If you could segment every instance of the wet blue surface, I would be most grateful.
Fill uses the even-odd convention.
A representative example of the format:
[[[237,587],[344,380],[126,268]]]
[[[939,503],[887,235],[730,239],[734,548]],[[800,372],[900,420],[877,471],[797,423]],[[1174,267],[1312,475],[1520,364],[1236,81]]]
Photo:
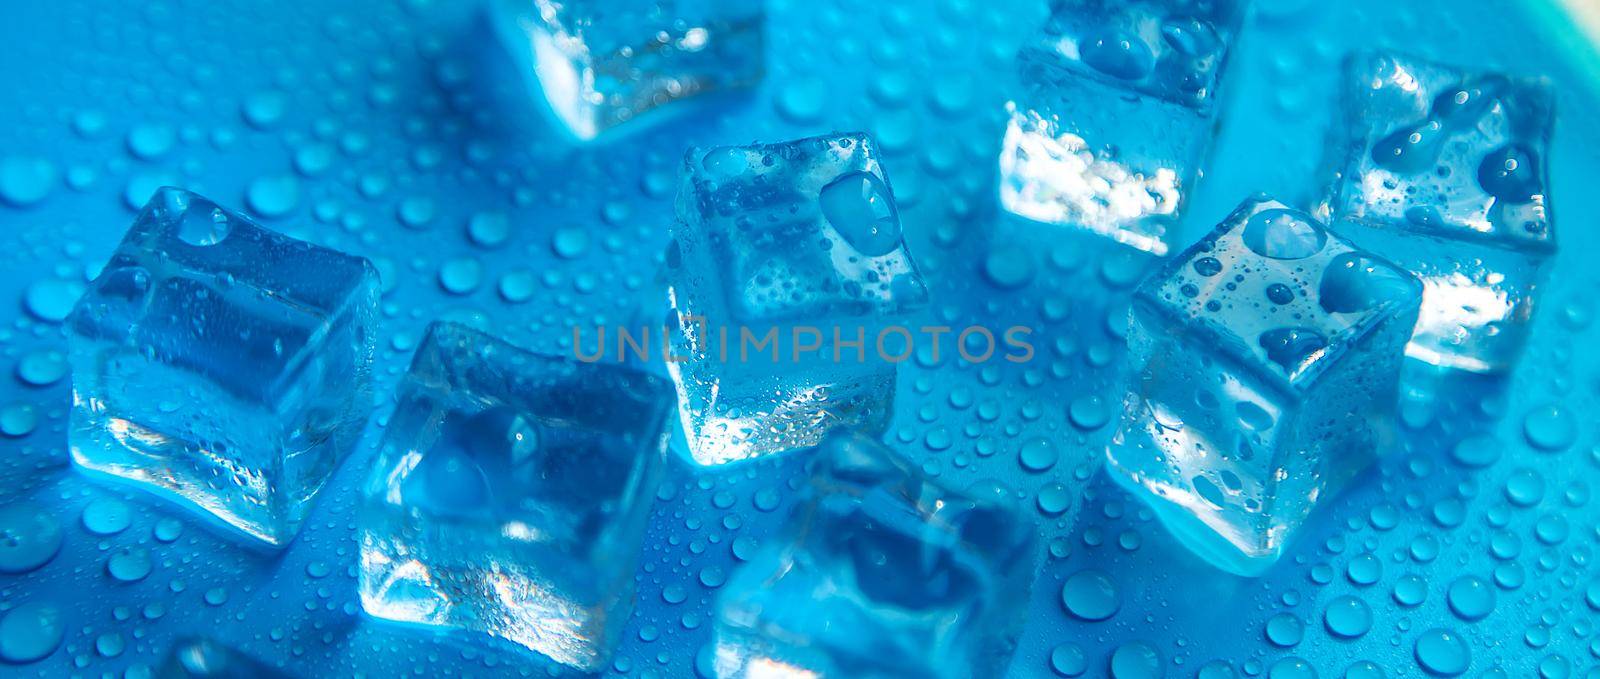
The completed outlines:
[[[1467,676],[1583,676],[1596,665],[1597,448],[1594,419],[1600,364],[1593,356],[1598,209],[1587,186],[1600,178],[1599,60],[1569,19],[1544,2],[1265,2],[1240,37],[1210,172],[1192,197],[1184,245],[1257,190],[1304,204],[1322,192],[1315,179],[1343,53],[1374,46],[1553,78],[1557,112],[1549,168],[1559,243],[1523,362],[1508,381],[1451,379],[1402,406],[1402,441],[1343,494],[1325,501],[1275,567],[1256,580],[1223,575],[1179,547],[1147,510],[1088,465],[1109,436],[1120,408],[1126,299],[1144,264],[1119,251],[995,216],[996,164],[1016,50],[1045,18],[1044,2],[771,2],[766,84],[604,146],[572,149],[543,120],[471,2],[114,3],[73,1],[12,6],[1,26],[0,244],[11,256],[0,290],[14,311],[0,333],[7,380],[0,392],[0,515],[0,656],[3,675],[142,676],[179,638],[202,633],[297,676],[535,676],[558,671],[514,646],[399,627],[365,618],[356,599],[355,508],[400,377],[427,322],[440,316],[480,324],[535,350],[570,351],[572,326],[626,322],[652,294],[684,148],[864,129],[874,135],[940,323],[1035,326],[1032,362],[968,364],[949,349],[904,363],[889,442],[932,473],[966,482],[996,478],[1019,492],[1047,547],[1012,676],[1190,676],[1221,661],[1243,675],[1338,677],[1360,660],[1398,678],[1465,667]],[[373,259],[383,279],[374,418],[287,550],[271,554],[220,537],[184,511],[125,489],[92,483],[69,466],[66,443],[70,391],[61,321],[155,186],[177,184],[253,214],[285,233]],[[657,492],[637,579],[638,601],[610,673],[628,676],[692,676],[710,637],[711,604],[727,577],[776,533],[802,474],[792,458],[699,472],[675,455]]]

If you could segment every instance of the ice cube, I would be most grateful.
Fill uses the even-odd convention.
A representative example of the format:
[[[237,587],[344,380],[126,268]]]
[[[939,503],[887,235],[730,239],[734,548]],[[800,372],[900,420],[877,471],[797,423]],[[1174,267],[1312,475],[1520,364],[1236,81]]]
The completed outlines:
[[[678,219],[666,263],[676,327],[672,331],[676,356],[686,360],[666,363],[678,387],[680,415],[694,461],[708,466],[813,445],[831,427],[842,424],[875,431],[885,427],[892,407],[897,363],[909,355],[908,334],[896,332],[927,304],[927,291],[903,238],[891,187],[869,138],[856,133],[770,144],[689,151],[677,203]]]
[[[1170,232],[1198,176],[1217,123],[1217,91],[1232,44],[1241,26],[1245,8],[1243,0],[1056,0],[1040,39],[1020,52],[1018,60],[1023,92],[1007,106],[1010,117],[1000,158],[1000,200],[1005,210],[1028,219],[1082,229],[1147,252],[1166,254]]]
[[[536,78],[535,89],[557,123],[579,141],[590,141],[609,129],[674,102],[716,92],[751,87],[760,81],[764,70],[764,0],[663,0],[645,3],[635,0],[495,0],[490,9],[503,41],[525,72]]]
[[[817,445],[809,462],[811,477],[782,542],[761,552],[731,578],[719,599],[711,661],[717,677],[1003,677],[1025,615],[1037,556],[1033,526],[1018,516],[1008,491],[996,484],[981,482],[963,493],[924,475],[917,466],[872,440],[838,429]]]
[[[68,446],[79,467],[126,479],[200,509],[270,545],[282,545],[295,535],[315,496],[354,443],[371,407],[370,376],[379,285],[374,267],[364,259],[279,235],[194,193],[163,187],[149,200],[108,263],[77,304],[67,324],[74,395]]]
[[[433,323],[397,392],[397,405],[364,492],[359,521],[361,602],[367,613],[380,618],[482,633],[520,644],[565,665],[590,671],[604,667],[630,612],[636,564],[651,503],[664,461],[672,394],[664,381],[615,364],[589,363],[528,352],[462,325]]]
[[[1393,54],[1363,53],[1347,60],[1342,119],[1331,134],[1328,155],[1330,178],[1321,213],[1352,240],[1419,274],[1424,284],[1424,301],[1408,354],[1434,365],[1482,373],[1500,373],[1515,364],[1525,342],[1537,287],[1556,246],[1547,188],[1548,149],[1553,119],[1553,96],[1546,80],[1467,70]]]
[[[1107,451],[1111,476],[1145,499],[1178,538],[1221,569],[1253,575],[1269,567],[1318,501],[1336,493],[1392,439],[1403,351],[1421,300],[1421,285],[1410,273],[1345,241],[1306,214],[1263,196],[1246,201],[1209,235],[1155,272],[1135,293],[1128,336],[1133,376],[1121,425]]]

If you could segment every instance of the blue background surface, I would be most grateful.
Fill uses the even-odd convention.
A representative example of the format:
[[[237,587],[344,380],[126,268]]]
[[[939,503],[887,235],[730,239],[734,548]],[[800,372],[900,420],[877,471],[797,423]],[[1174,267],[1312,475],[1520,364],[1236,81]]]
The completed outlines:
[[[13,311],[1,329],[0,504],[30,502],[62,526],[63,549],[40,569],[0,577],[0,610],[46,601],[64,612],[64,642],[43,661],[0,667],[0,674],[114,676],[156,665],[176,637],[204,633],[299,676],[537,676],[560,671],[517,648],[367,620],[355,598],[354,494],[391,405],[388,396],[426,322],[444,316],[482,324],[527,347],[569,352],[573,324],[625,323],[652,294],[683,148],[863,128],[878,138],[916,256],[933,284],[935,315],[946,324],[1035,325],[1033,362],[974,365],[925,353],[904,366],[891,444],[960,484],[993,477],[1015,488],[1049,545],[1012,675],[1102,674],[1147,650],[1167,676],[1189,676],[1216,659],[1245,675],[1288,676],[1300,664],[1328,678],[1365,659],[1394,677],[1421,677],[1415,643],[1427,630],[1448,629],[1470,646],[1472,676],[1596,676],[1600,591],[1593,565],[1600,536],[1595,411],[1600,365],[1586,349],[1600,334],[1594,325],[1600,152],[1600,61],[1568,17],[1546,2],[1423,0],[1265,2],[1247,28],[1229,72],[1229,106],[1211,170],[1188,214],[1191,235],[1255,190],[1298,200],[1311,196],[1340,56],[1351,47],[1387,46],[1446,60],[1551,75],[1559,89],[1551,190],[1560,248],[1523,365],[1504,383],[1448,384],[1440,401],[1407,405],[1404,445],[1317,514],[1276,568],[1257,580],[1226,576],[1184,553],[1138,503],[1109,484],[1091,464],[1113,427],[1121,391],[1122,302],[1140,267],[1122,253],[994,216],[995,167],[1015,49],[1044,18],[1043,1],[771,1],[767,84],[603,147],[570,149],[549,131],[471,2],[106,2],[7,3],[0,42],[0,250],[9,254],[0,292]],[[369,434],[326,490],[297,541],[280,555],[253,551],[208,530],[192,516],[124,489],[91,484],[69,467],[64,442],[70,391],[59,319],[126,229],[135,208],[160,184],[178,184],[258,215],[283,232],[373,258],[384,276],[378,394]],[[708,638],[717,586],[781,524],[800,465],[793,458],[704,471],[674,457],[654,510],[638,576],[638,603],[611,671],[624,676],[691,676]],[[1088,568],[1111,584],[1116,613],[1098,622],[1075,617],[1063,603],[1063,582]],[[1371,630],[1351,640],[1330,633],[1324,618],[1348,596],[1371,610]],[[1492,611],[1480,620],[1451,608],[1451,585],[1470,576],[1494,591]],[[135,583],[111,576],[107,562],[145,554],[152,569]],[[100,535],[83,524],[121,506],[130,514],[127,528]],[[1394,590],[1420,580],[1426,597],[1418,606],[1401,605]],[[1023,454],[1056,462],[1040,473],[1019,464]],[[1086,497],[1075,523],[1060,498]]]

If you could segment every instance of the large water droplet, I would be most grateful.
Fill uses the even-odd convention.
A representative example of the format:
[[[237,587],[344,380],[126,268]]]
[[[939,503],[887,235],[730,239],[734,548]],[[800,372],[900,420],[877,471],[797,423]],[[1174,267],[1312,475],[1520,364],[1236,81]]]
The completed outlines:
[[[1110,576],[1100,571],[1091,569],[1078,572],[1068,577],[1063,586],[1061,595],[1063,604],[1068,612],[1074,616],[1084,620],[1097,621],[1105,620],[1113,616],[1120,608],[1120,593],[1116,583]]]
[[[1258,339],[1258,343],[1266,351],[1268,359],[1281,366],[1292,375],[1314,360],[1327,345],[1327,340],[1318,331],[1308,328],[1279,328],[1263,332]]]
[[[1457,676],[1465,672],[1470,664],[1470,653],[1468,647],[1458,634],[1450,630],[1440,629],[1434,629],[1423,632],[1417,639],[1414,650],[1415,657],[1422,669],[1439,676]]]
[[[61,644],[65,629],[65,621],[61,610],[52,604],[35,601],[31,601],[17,606],[0,619],[0,658],[16,663],[34,662],[50,655]]]
[[[1112,28],[1098,35],[1086,36],[1079,44],[1080,57],[1085,64],[1109,76],[1125,80],[1139,80],[1145,78],[1154,67],[1155,59],[1152,49],[1137,35]]]
[[[18,503],[0,507],[0,573],[24,573],[38,568],[51,560],[59,550],[62,542],[61,527],[54,517],[41,507],[28,503]]]
[[[1538,166],[1539,159],[1532,149],[1520,144],[1509,144],[1489,152],[1480,163],[1477,174],[1479,183],[1485,191],[1499,200],[1513,204],[1522,204],[1530,202],[1543,193],[1543,189]]]
[[[1377,141],[1372,148],[1371,155],[1374,163],[1392,172],[1407,174],[1421,172],[1433,166],[1448,135],[1439,121],[1429,120],[1417,125],[1400,128]]]
[[[1348,252],[1335,257],[1324,271],[1319,288],[1319,298],[1322,308],[1331,313],[1354,313],[1368,310],[1390,303],[1416,298],[1420,296],[1420,284],[1409,274],[1385,262],[1359,252]]]
[[[1311,256],[1321,251],[1327,239],[1325,230],[1304,213],[1296,210],[1281,208],[1273,208],[1260,211],[1249,218],[1242,233],[1242,240],[1249,249],[1259,255],[1275,259],[1299,259]]]
[[[888,187],[877,175],[866,172],[854,172],[841,176],[821,189],[819,200],[821,209],[829,224],[856,250],[867,256],[880,256],[888,254],[900,246],[901,234],[897,211]]]

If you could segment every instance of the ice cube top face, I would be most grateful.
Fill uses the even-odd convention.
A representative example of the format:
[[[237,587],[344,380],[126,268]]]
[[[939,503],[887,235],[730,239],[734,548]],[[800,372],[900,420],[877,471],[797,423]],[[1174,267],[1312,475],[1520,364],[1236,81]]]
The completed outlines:
[[[357,437],[370,405],[370,376],[378,289],[376,271],[366,260],[282,236],[188,191],[163,187],[152,197],[68,320],[74,387],[71,445],[73,458],[81,467],[132,480],[201,509],[269,544],[283,544],[294,534],[312,499]]]
[[[583,363],[529,352],[463,326],[440,322],[431,326],[399,388],[397,406],[366,489],[362,522],[361,590],[364,609],[378,617],[480,632],[510,640],[570,666],[588,669],[603,665],[628,614],[634,569],[666,447],[665,423],[672,404],[671,392],[661,380],[617,365]]]
[[[514,55],[535,73],[542,95],[557,120],[576,140],[589,141],[614,127],[673,102],[716,91],[748,87],[758,83],[764,73],[763,0],[747,0],[498,0],[503,31]]]
[[[904,240],[891,186],[869,138],[860,133],[802,139],[783,143],[691,150],[685,160],[684,181],[678,196],[678,217],[668,263],[676,294],[684,296],[682,303],[713,325],[753,325],[835,319],[902,316],[927,304],[927,291]]]
[[[1548,150],[1553,118],[1553,94],[1545,80],[1477,72],[1393,54],[1367,53],[1352,56],[1346,63],[1343,127],[1337,132],[1330,153],[1342,161],[1329,193],[1333,218],[1443,238],[1481,242],[1504,248],[1542,253],[1555,249],[1547,187]]]
[[[1137,291],[1128,333],[1133,376],[1122,423],[1107,452],[1112,477],[1146,498],[1175,536],[1207,560],[1226,570],[1251,576],[1269,567],[1321,498],[1335,493],[1373,459],[1391,433],[1404,348],[1421,302],[1421,286],[1413,275],[1342,240],[1304,213],[1264,197],[1247,201],[1213,232],[1152,275]]]
[[[1206,112],[1213,106],[1215,87],[1233,41],[1243,22],[1245,11],[1244,0],[1054,0],[1044,36],[1045,46],[1059,54],[1063,65],[1078,75]]]
[[[870,440],[837,429],[811,452],[811,482],[790,525],[789,542],[768,550],[735,576],[720,600],[715,645],[715,667],[718,677],[766,676],[765,671],[789,670],[781,676],[857,677],[919,676],[942,677],[1001,676],[1009,662],[1030,588],[1035,554],[1033,528],[1015,514],[1002,488],[960,492],[938,485],[906,460]]]
[[[1164,312],[1191,332],[1209,337],[1217,348],[1261,374],[1262,378],[1290,390],[1307,390],[1341,356],[1341,347],[1352,345],[1378,325],[1409,310],[1413,315],[1420,301],[1421,286],[1414,276],[1397,266],[1342,239],[1306,213],[1269,198],[1259,197],[1246,201],[1216,229],[1145,282],[1137,293],[1140,303]]]

